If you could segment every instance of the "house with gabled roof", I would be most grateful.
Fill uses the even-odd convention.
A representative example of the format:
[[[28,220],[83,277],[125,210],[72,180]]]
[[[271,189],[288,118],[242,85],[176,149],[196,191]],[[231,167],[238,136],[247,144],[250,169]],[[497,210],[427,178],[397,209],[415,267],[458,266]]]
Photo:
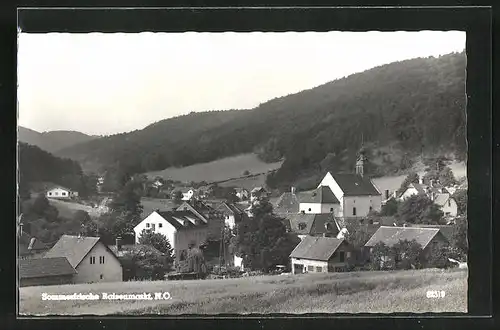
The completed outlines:
[[[78,197],[78,192],[58,185],[53,185],[52,187],[48,188],[46,192],[46,196],[47,198],[60,199],[69,199],[74,197]]]
[[[406,189],[398,198],[400,200],[404,200],[412,196],[419,195],[427,195],[428,193],[429,186],[420,183],[412,182],[414,183],[409,183]]]
[[[74,283],[116,282],[123,280],[123,275],[122,266],[116,255],[111,251],[107,245],[103,243],[99,237],[92,237],[63,235],[53,247],[45,253],[44,258],[66,258],[70,264],[77,272],[74,276]]]
[[[233,204],[231,203],[222,202],[219,205],[215,210],[223,215],[225,224],[226,225],[231,229],[234,229],[235,225],[241,221],[245,215],[245,212],[241,210]]]
[[[295,188],[293,186],[289,192],[284,192],[273,204],[273,209],[276,214],[294,214],[299,213],[300,205],[299,196],[296,192]]]
[[[351,256],[353,249],[346,240],[329,237],[320,237],[306,236],[295,248],[290,255],[293,274],[311,273],[341,272],[346,270],[348,260]]]
[[[155,210],[138,224],[134,228],[136,243],[138,243],[143,230],[147,230],[164,235],[168,240],[178,261],[182,261],[182,257],[190,247],[198,247],[210,240],[216,241],[220,239],[222,232],[224,222],[223,217],[216,214],[209,217],[205,217],[199,212],[195,212],[189,209],[184,210],[164,211]]]
[[[435,194],[433,200],[435,204],[439,206],[445,217],[450,217],[452,218],[457,216],[458,214],[458,206],[456,201],[452,196],[450,193],[437,193],[439,194]]]
[[[77,273],[76,271],[65,257],[55,257],[53,258],[22,259],[18,261],[20,286],[22,287],[27,286],[52,285],[61,285],[74,283],[74,277]]]
[[[302,239],[306,236],[323,236],[336,237],[342,229],[335,217],[331,214],[324,213],[322,214],[312,214],[299,213],[295,214],[287,215],[284,219],[287,230],[298,235],[298,237]]]
[[[368,241],[365,245],[365,248],[369,249],[370,253],[372,252],[375,245],[379,243],[383,243],[390,248],[401,241],[416,241],[422,247],[422,256],[426,256],[430,252],[432,248],[439,248],[448,245],[449,243],[448,239],[443,234],[439,228],[423,227],[411,227],[381,226]],[[382,263],[388,261],[389,255],[382,259]]]

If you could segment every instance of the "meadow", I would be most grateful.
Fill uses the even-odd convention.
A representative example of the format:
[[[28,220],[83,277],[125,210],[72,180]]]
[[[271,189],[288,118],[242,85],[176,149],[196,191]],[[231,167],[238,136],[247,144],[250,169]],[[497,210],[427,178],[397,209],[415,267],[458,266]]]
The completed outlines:
[[[222,158],[215,161],[177,168],[169,168],[159,171],[144,173],[149,177],[153,178],[159,176],[165,179],[176,180],[184,182],[216,182],[243,177],[243,172],[248,171],[252,174],[266,173],[270,171],[275,170],[281,167],[282,162],[272,163],[264,163],[254,154],[242,154],[237,156]]]
[[[284,313],[293,314],[316,313],[382,313],[405,312],[415,313],[432,312],[467,312],[467,271],[460,269],[447,270],[427,269],[425,270],[365,272],[310,274],[274,276],[261,276],[231,279],[103,283],[50,286],[26,287],[20,288],[20,315],[132,315],[153,314],[168,315],[191,314],[251,314]],[[131,293],[139,293],[170,292],[171,300],[134,300],[110,301],[106,300],[84,301],[42,301],[41,297],[42,293],[57,294],[88,293],[101,294],[105,292],[118,294]],[[445,298],[427,298],[426,294],[428,290],[445,291]]]

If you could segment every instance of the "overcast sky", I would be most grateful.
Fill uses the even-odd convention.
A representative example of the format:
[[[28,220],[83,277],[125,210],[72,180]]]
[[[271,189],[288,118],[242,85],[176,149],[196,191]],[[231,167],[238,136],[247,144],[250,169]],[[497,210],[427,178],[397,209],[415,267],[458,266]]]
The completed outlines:
[[[75,130],[90,134],[112,134],[140,129],[156,121],[195,111],[238,109],[247,109],[273,98],[309,89],[333,80],[380,65],[411,58],[433,56],[462,51],[465,47],[465,32],[359,32],[293,33],[173,33],[103,34],[99,33],[83,34],[52,33],[48,34],[19,34],[18,77],[19,124],[38,131],[57,130]]]

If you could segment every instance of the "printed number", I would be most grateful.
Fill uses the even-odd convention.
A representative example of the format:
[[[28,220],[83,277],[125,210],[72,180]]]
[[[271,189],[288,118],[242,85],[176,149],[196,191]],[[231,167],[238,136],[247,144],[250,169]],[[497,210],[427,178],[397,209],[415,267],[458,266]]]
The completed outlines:
[[[432,291],[427,291],[426,296],[428,298],[444,298],[445,296],[445,291],[444,291],[430,290]]]

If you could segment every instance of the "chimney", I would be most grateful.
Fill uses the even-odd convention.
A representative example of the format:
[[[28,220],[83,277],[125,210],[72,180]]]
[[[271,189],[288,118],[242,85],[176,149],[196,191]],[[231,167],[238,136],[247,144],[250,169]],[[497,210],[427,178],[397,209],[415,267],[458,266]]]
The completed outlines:
[[[115,241],[117,251],[121,251],[122,247],[122,241],[121,237],[117,237]]]
[[[295,187],[291,187],[291,193],[294,194],[295,194],[296,190],[296,188]]]

